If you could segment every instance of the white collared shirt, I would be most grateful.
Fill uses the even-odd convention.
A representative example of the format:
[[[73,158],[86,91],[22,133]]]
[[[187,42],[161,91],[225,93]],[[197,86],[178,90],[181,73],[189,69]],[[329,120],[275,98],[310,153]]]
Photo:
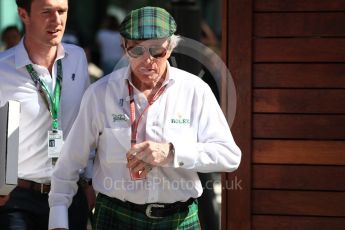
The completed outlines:
[[[239,165],[242,153],[235,143],[225,118],[209,86],[196,76],[168,65],[167,77],[165,82],[167,86],[165,91],[149,108],[138,127],[138,143],[145,140],[164,143],[172,142],[175,149],[174,162],[162,167],[154,167],[145,180],[132,181],[127,166],[126,154],[130,147],[131,125],[127,81],[129,74],[129,68],[125,67],[114,72],[90,86],[84,95],[80,111],[62,151],[62,155],[52,175],[52,189],[50,193],[50,228],[67,227],[67,209],[77,188],[74,183],[77,179],[77,169],[85,166],[91,148],[97,147],[93,176],[93,185],[95,190],[108,196],[138,204],[149,203],[172,203],[178,201],[185,201],[192,197],[197,199],[202,193],[202,186],[196,172],[234,171]],[[134,98],[136,106],[137,117],[147,104],[146,98],[138,91],[134,89]]]
[[[18,178],[30,180],[40,183],[50,183],[50,179],[52,171],[52,163],[48,156],[47,146],[48,142],[48,132],[51,128],[52,123],[50,114],[45,100],[38,91],[25,66],[31,63],[38,74],[46,81],[51,79],[49,84],[53,89],[56,81],[57,67],[56,60],[62,59],[63,76],[61,97],[59,115],[59,124],[64,133],[64,139],[67,136],[78,113],[82,96],[89,84],[89,79],[87,71],[87,62],[86,57],[82,49],[76,46],[67,44],[59,45],[55,62],[51,77],[47,68],[32,63],[24,46],[23,39],[18,45],[10,49],[0,53],[0,104],[1,106],[9,100],[18,100],[21,104],[21,112],[19,134]]]

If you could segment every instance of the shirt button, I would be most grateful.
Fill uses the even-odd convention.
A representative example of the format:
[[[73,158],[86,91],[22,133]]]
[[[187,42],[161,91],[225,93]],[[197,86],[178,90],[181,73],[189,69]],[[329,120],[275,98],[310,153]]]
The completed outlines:
[[[179,166],[181,167],[185,164],[183,162],[179,162]]]

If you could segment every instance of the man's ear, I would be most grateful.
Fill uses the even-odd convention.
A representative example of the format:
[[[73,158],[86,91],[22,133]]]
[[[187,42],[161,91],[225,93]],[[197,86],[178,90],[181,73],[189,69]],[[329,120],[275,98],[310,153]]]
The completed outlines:
[[[18,14],[24,24],[26,24],[29,18],[29,14],[28,13],[24,8],[18,7]]]
[[[169,59],[171,55],[173,50],[169,49],[168,49],[166,54],[166,58]]]

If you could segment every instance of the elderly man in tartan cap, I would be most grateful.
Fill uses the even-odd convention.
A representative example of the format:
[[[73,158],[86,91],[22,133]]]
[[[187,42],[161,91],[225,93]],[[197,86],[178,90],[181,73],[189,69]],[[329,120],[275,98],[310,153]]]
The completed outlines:
[[[201,195],[203,190],[197,172],[207,172],[234,171],[240,164],[241,152],[235,143],[225,118],[210,88],[199,77],[170,66],[167,61],[180,38],[174,34],[176,30],[176,22],[166,10],[156,7],[144,7],[130,12],[121,24],[120,31],[123,38],[123,46],[129,61],[129,66],[117,70],[93,84],[86,92],[77,118],[64,145],[63,151],[52,176],[52,187],[50,195],[50,229],[59,228],[68,228],[67,209],[76,190],[76,182],[78,178],[78,169],[86,165],[89,149],[97,147],[92,184],[98,193],[94,218],[93,229],[199,229],[197,198]]]

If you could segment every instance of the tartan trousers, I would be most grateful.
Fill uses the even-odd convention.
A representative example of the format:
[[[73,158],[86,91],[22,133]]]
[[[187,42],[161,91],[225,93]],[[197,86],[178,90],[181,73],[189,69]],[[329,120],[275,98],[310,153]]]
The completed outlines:
[[[145,213],[138,212],[127,207],[125,205],[121,206],[118,202],[114,202],[111,198],[107,196],[102,194],[98,194],[97,198],[93,224],[93,230],[153,230],[157,229],[162,230],[197,230],[201,229],[200,226],[198,216],[198,206],[196,201],[189,205],[189,208],[187,212],[177,213],[167,217],[158,219],[153,219],[146,216]]]

